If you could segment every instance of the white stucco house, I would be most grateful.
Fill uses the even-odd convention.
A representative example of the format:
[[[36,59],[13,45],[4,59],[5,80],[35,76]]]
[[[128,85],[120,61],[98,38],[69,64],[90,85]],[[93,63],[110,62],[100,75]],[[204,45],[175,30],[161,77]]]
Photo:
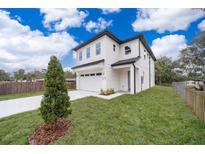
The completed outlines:
[[[151,87],[155,85],[155,81],[154,76],[155,76],[154,69],[154,62],[156,59],[151,49],[147,43],[143,35],[139,35],[125,40],[120,40],[109,31],[108,30],[104,30],[92,38],[79,45],[73,49],[76,53],[75,66],[71,68],[77,73],[76,82],[76,89],[83,90],[100,92],[100,89],[114,88],[115,91],[125,91],[134,94]]]

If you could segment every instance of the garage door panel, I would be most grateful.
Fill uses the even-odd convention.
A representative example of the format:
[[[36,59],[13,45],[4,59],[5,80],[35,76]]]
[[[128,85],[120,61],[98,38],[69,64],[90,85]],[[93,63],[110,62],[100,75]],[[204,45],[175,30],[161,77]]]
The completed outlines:
[[[79,89],[84,90],[92,91],[96,91],[99,92],[102,87],[102,76],[82,76],[84,77],[80,77],[79,82]]]

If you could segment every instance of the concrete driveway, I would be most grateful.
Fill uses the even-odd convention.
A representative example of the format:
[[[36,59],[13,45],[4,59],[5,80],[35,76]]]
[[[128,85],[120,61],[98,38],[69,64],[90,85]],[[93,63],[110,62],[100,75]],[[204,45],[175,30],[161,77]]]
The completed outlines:
[[[42,95],[38,95],[40,96],[35,96],[22,98],[9,100],[1,101],[0,102],[0,118],[19,113],[23,112],[37,109],[40,107],[40,103],[42,98]],[[106,96],[99,95],[97,92],[83,91],[79,90],[75,90],[73,91],[69,91],[68,94],[70,96],[70,100],[72,101],[78,99],[86,97],[91,96],[99,97],[105,99],[111,99],[113,98],[121,95],[125,93],[116,93],[112,95]]]

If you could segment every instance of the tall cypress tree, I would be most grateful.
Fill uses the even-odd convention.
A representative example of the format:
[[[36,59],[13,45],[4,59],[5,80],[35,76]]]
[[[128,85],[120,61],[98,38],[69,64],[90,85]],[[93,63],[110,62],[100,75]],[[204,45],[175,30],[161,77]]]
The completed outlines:
[[[42,117],[46,123],[55,123],[59,118],[63,118],[67,117],[70,112],[71,114],[70,105],[70,99],[67,93],[67,88],[66,81],[64,75],[64,73],[62,67],[57,58],[58,57],[52,56],[51,55],[50,61],[48,64],[48,68],[45,77],[45,90],[43,98],[41,102],[41,107],[40,109]]]

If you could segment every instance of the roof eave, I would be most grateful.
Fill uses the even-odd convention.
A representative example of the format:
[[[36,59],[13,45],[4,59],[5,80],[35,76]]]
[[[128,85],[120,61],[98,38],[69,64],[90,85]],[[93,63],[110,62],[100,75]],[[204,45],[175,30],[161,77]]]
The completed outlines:
[[[140,39],[143,44],[150,54],[154,61],[156,61],[156,57],[154,55],[152,50],[147,43],[145,38],[144,35],[140,35],[139,39]]]
[[[115,66],[123,65],[135,63],[137,61],[142,57],[139,56],[135,58],[133,59],[134,58],[128,59],[127,58],[128,61],[119,61],[113,64],[111,64],[112,67]],[[130,60],[131,61],[129,61],[129,60]]]
[[[76,51],[90,43],[98,39],[99,38],[100,38],[106,35],[108,36],[115,41],[120,44],[122,41],[120,40],[114,35],[109,31],[107,30],[105,30],[101,32],[88,40],[72,49],[72,50]]]
[[[75,70],[76,69],[84,67],[98,64],[105,61],[103,60],[105,59],[103,59],[89,63],[84,64],[72,67],[71,69]]]
[[[135,61],[131,62],[128,62],[120,64],[111,64],[112,67],[117,66],[130,64],[137,62]]]

